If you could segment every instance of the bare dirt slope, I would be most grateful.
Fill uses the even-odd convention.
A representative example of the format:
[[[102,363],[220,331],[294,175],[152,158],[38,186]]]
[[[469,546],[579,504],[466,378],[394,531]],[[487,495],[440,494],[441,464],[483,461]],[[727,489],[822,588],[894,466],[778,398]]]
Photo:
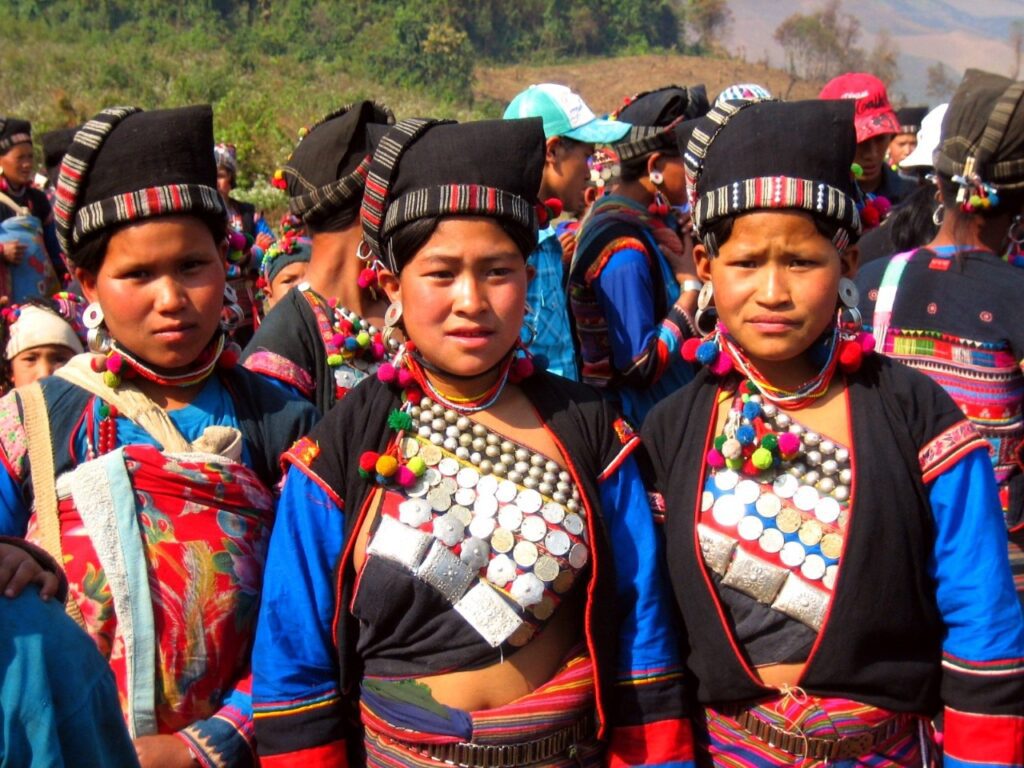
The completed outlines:
[[[532,66],[519,65],[499,68],[482,68],[477,69],[474,96],[478,99],[502,105],[507,104],[516,93],[533,83],[550,82],[565,84],[577,91],[594,111],[601,113],[616,109],[627,95],[671,84],[686,85],[704,83],[712,100],[726,86],[737,83],[755,82],[767,87],[774,95],[790,99],[815,98],[821,84],[792,80],[786,72],[733,59],[654,54],[638,56],[590,59],[567,64]]]

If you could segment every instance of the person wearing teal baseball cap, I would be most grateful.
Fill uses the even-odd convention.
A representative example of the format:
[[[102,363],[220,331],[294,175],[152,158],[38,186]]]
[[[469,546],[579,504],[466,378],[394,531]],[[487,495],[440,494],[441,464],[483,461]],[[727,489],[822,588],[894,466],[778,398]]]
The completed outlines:
[[[546,207],[547,218],[555,218],[562,210],[580,217],[586,206],[584,195],[590,179],[589,159],[596,144],[609,144],[620,140],[631,129],[629,123],[598,118],[579,95],[564,85],[546,83],[532,85],[517,95],[505,110],[504,119],[542,118],[546,142],[545,160],[539,197]],[[527,293],[528,311],[524,324],[524,336],[531,341],[531,352],[546,364],[551,372],[576,380],[578,372],[565,285],[563,244],[548,221],[542,221],[538,245],[527,261],[536,271]]]

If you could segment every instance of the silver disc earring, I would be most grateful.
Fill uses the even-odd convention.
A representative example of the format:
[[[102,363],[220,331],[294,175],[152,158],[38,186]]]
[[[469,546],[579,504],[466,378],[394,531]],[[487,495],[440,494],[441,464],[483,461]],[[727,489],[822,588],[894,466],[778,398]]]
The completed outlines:
[[[854,281],[847,277],[842,277],[839,282],[838,289],[839,298],[844,307],[851,308],[856,308],[859,304],[859,291]]]
[[[697,329],[700,333],[705,335],[711,333],[714,329],[717,322],[717,313],[712,304],[714,292],[712,283],[709,281],[702,286],[697,299],[697,310],[694,316],[694,323]]]

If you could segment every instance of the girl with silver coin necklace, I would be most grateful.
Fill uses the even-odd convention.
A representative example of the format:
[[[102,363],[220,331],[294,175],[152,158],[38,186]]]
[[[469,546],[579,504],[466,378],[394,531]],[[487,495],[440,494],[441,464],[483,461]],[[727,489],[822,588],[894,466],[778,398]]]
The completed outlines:
[[[683,355],[705,366],[692,384],[665,400],[646,420],[643,434],[664,503],[667,565],[690,652],[687,661],[706,725],[697,752],[719,765],[818,765],[852,759],[863,765],[921,765],[934,747],[930,718],[944,704],[946,762],[1020,765],[1024,683],[1021,671],[1024,625],[1013,595],[995,486],[985,443],[949,397],[926,377],[872,352],[871,337],[860,331],[854,275],[859,221],[850,169],[854,150],[853,107],[846,101],[724,103],[716,105],[686,147],[699,276],[705,281],[699,303],[704,338],[686,342]]]
[[[406,340],[393,361],[357,387],[285,458],[289,468],[268,559],[254,663],[258,737],[263,765],[370,765],[557,766],[605,764],[607,749],[623,764],[686,764],[692,744],[680,687],[678,652],[657,570],[658,542],[635,458],[636,435],[594,391],[534,368],[519,342],[529,275],[525,259],[536,243],[535,199],[544,158],[544,135],[539,119],[455,124],[413,119],[394,126],[380,141],[370,168],[362,214],[364,239],[383,264],[380,281],[391,302],[386,321],[390,332],[403,331]]]

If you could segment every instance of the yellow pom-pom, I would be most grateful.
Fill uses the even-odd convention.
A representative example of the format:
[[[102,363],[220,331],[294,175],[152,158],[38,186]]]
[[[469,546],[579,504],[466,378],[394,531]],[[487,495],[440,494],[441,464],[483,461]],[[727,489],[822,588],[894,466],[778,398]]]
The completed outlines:
[[[425,462],[420,456],[416,456],[409,459],[406,465],[409,470],[417,477],[421,477],[425,472],[427,467]]]
[[[383,477],[391,477],[397,472],[398,466],[397,460],[394,456],[388,455],[381,455],[378,459],[375,466],[376,472]]]
[[[356,339],[357,342],[362,349],[368,347],[371,342],[371,337],[366,331],[362,331],[357,334]]]
[[[118,375],[110,371],[105,371],[103,374],[103,380],[106,386],[113,388],[117,388],[121,382],[121,377]]]
[[[759,447],[752,453],[751,460],[754,466],[761,470],[767,470],[774,464],[774,458],[771,451],[763,447]]]

